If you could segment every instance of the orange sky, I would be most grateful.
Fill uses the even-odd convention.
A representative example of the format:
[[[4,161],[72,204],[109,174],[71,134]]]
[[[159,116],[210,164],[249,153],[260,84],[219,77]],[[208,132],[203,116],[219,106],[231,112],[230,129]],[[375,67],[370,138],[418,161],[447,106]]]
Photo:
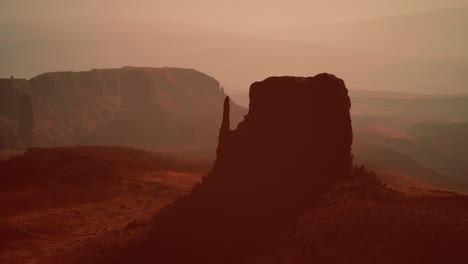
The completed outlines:
[[[0,12],[0,27],[2,59],[0,63],[0,78],[11,75],[29,78],[46,71],[87,70],[92,68],[132,66],[168,66],[194,68],[218,78],[228,91],[246,91],[251,82],[273,75],[312,75],[324,71],[335,73],[349,80],[350,88],[384,90],[411,90],[433,93],[468,92],[464,78],[468,61],[468,37],[466,33],[468,0],[330,0],[326,1],[312,0],[281,1],[269,0],[246,0],[230,1],[208,0],[190,1],[164,0],[160,1],[142,0],[88,0],[74,1],[52,0],[31,1],[25,0],[2,0]],[[404,79],[391,77],[403,74]],[[393,84],[387,80],[401,79]],[[464,7],[456,10],[443,8]]]
[[[89,0],[73,1],[51,0],[32,1],[24,0],[3,0],[0,11],[1,17],[9,17],[13,19],[34,18],[53,18],[64,19],[100,17],[129,19],[142,18],[163,18],[184,21],[207,23],[214,22],[230,24],[247,25],[257,24],[262,25],[302,25],[314,23],[325,23],[329,22],[353,20],[393,15],[443,8],[447,8],[468,5],[468,0],[330,0],[326,1],[316,0],[244,0],[230,1],[208,0],[131,0]]]

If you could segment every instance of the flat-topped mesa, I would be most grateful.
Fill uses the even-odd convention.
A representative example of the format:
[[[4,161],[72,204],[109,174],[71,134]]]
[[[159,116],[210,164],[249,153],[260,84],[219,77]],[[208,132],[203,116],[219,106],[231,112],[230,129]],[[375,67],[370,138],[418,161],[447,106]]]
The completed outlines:
[[[55,72],[42,74],[30,80],[36,114],[36,131],[40,138],[41,145],[120,145],[149,148],[171,148],[210,149],[217,145],[216,139],[221,119],[220,109],[226,95],[220,87],[220,83],[212,77],[192,69],[172,68],[125,67],[116,69],[96,69],[80,72]],[[236,123],[240,121],[247,110],[231,102],[231,120]],[[55,130],[60,132],[50,133]]]
[[[250,90],[250,102],[249,113],[236,129],[227,133],[225,129],[220,131],[218,151],[218,156],[213,169],[214,177],[228,178],[231,174],[233,178],[258,177],[272,181],[291,181],[300,184],[307,183],[314,184],[322,182],[331,182],[346,176],[352,163],[351,147],[352,143],[352,130],[349,110],[351,105],[346,86],[342,80],[330,74],[320,74],[314,77],[271,77],[261,82],[252,83]],[[225,102],[224,119],[228,110]]]

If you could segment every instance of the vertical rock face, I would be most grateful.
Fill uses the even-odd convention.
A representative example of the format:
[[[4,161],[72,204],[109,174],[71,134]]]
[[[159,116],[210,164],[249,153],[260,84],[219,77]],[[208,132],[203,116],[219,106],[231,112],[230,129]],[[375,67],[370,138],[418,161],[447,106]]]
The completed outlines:
[[[293,77],[272,77],[260,82],[253,83],[250,90],[250,104],[249,113],[239,125],[237,129],[232,131],[223,127],[220,132],[218,151],[218,158],[214,166],[213,172],[227,178],[231,178],[235,181],[247,174],[255,174],[255,178],[261,178],[266,181],[287,182],[308,186],[335,180],[345,176],[352,162],[351,148],[352,140],[352,129],[349,111],[351,106],[347,90],[343,81],[330,74],[321,74],[314,77],[305,78]],[[228,117],[229,104],[225,105],[224,119]]]
[[[33,119],[33,114],[31,98],[29,93],[30,87],[27,81],[23,79],[0,79],[0,148],[9,147],[15,147],[24,144],[29,144],[32,139]]]
[[[250,111],[234,131],[229,129],[229,97],[224,100],[224,114],[219,136],[218,155],[211,172],[189,195],[159,213],[155,221],[151,240],[126,257],[121,258],[119,263],[127,263],[132,259],[137,259],[143,263],[241,263],[250,256],[263,250],[278,234],[291,221],[336,183],[345,179],[350,175],[352,134],[350,115],[350,101],[343,81],[330,74],[322,74],[309,78],[287,77],[274,77],[252,84],[250,91]]]
[[[224,101],[223,110],[223,117],[219,134],[218,139],[219,142],[223,142],[225,141],[225,137],[229,135],[230,129],[230,101],[229,97],[226,97]]]

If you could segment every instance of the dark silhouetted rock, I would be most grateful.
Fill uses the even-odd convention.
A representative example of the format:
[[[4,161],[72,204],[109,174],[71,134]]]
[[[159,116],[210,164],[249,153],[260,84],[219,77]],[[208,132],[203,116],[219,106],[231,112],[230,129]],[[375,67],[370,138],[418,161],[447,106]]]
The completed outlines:
[[[30,87],[26,79],[15,79],[12,77],[8,79],[0,79],[0,148],[11,147],[16,147],[22,145],[30,144],[32,139],[33,121],[33,115],[31,97],[29,93]]]
[[[321,74],[314,77],[305,78],[293,77],[271,77],[262,82],[253,83],[250,90],[250,104],[249,113],[233,132],[227,126],[229,119],[224,121],[220,133],[217,160],[213,170],[214,174],[229,175],[237,179],[247,171],[258,174],[257,178],[263,176],[271,182],[273,175],[264,174],[274,165],[274,174],[278,176],[277,182],[284,181],[287,174],[294,175],[287,178],[288,182],[296,180],[299,185],[306,183],[315,184],[320,180],[333,180],[344,176],[352,163],[351,147],[352,141],[352,132],[351,121],[349,112],[351,105],[344,82],[332,75],[326,74]],[[224,110],[224,118],[229,118],[229,103],[226,99]],[[311,177],[311,165],[315,173],[323,173],[322,177]]]
[[[137,259],[141,263],[239,263],[244,259],[261,250],[291,221],[304,209],[317,201],[317,197],[339,181],[348,178],[352,160],[351,152],[352,134],[349,111],[350,101],[343,81],[330,74],[321,74],[310,78],[288,77],[274,77],[252,84],[250,91],[250,111],[236,129],[231,131],[229,127],[230,100],[226,98],[224,102],[224,114],[219,136],[218,155],[211,173],[184,198],[160,212],[156,218],[151,236],[143,245],[138,245],[126,256],[119,256],[122,263]]]

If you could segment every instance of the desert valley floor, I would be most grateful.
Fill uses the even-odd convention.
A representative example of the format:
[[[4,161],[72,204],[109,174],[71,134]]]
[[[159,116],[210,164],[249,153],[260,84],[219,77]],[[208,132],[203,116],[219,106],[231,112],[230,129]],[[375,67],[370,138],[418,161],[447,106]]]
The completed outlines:
[[[213,157],[180,155],[169,152],[157,152],[121,147],[67,147],[63,148],[33,149],[0,163],[1,170],[10,176],[1,186],[0,204],[2,213],[0,220],[0,263],[93,263],[97,260],[142,239],[151,227],[152,217],[162,208],[188,192],[210,168]],[[367,263],[406,259],[416,261],[422,259],[404,255],[416,251],[415,256],[426,255],[428,259],[441,256],[437,253],[419,252],[425,248],[436,248],[449,259],[462,260],[466,255],[460,255],[468,246],[468,197],[453,192],[424,188],[403,192],[395,191],[375,182],[372,175],[343,185],[327,195],[326,202],[307,211],[292,224],[263,252],[251,259],[249,263],[296,263],[291,261],[312,261],[318,258],[306,254],[320,255],[320,263],[345,263],[346,259],[332,259],[332,256],[345,256]],[[313,247],[318,252],[306,253],[306,247]],[[442,239],[451,240],[449,244],[440,243]],[[359,243],[353,240],[359,237]]]
[[[79,260],[90,253],[112,249],[133,239],[140,229],[145,227],[153,214],[166,205],[188,192],[209,168],[210,158],[178,156],[170,153],[160,153],[121,147],[68,147],[70,148],[34,149],[0,164],[2,174],[12,177],[1,185],[0,205],[2,213],[0,219],[0,263],[66,263]]]

